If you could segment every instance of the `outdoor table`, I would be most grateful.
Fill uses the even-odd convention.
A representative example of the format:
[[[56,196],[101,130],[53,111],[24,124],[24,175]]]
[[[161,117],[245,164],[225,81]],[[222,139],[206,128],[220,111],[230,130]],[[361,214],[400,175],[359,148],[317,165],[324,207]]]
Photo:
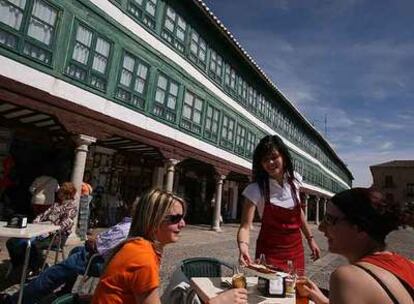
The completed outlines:
[[[221,282],[231,282],[231,277],[194,277],[189,281],[192,287],[203,302],[208,302],[208,300],[212,298],[218,294],[228,289]],[[257,288],[258,277],[246,277],[247,283],[248,299],[248,303],[257,304],[261,303],[264,304],[295,304],[296,301],[295,296],[280,298],[263,296]],[[309,303],[313,303],[311,300]]]
[[[31,238],[46,234],[53,232],[57,233],[60,229],[60,226],[49,224],[43,224],[39,223],[35,224],[27,224],[27,228],[10,228],[6,227],[8,223],[0,221],[0,237],[9,238],[21,238],[27,240],[27,245],[26,249],[23,269],[21,277],[19,295],[18,300],[18,304],[21,304],[23,295],[23,289],[26,278],[27,273],[27,269],[29,261],[29,257],[31,245]]]

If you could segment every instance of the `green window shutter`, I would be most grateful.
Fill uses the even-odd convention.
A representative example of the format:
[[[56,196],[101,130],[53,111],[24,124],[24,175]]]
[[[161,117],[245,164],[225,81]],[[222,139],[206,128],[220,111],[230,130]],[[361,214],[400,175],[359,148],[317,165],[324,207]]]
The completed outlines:
[[[220,144],[224,147],[229,149],[233,149],[234,143],[235,120],[229,116],[225,114],[224,113],[222,120],[221,136],[220,140]]]
[[[218,53],[213,50],[211,50],[209,69],[208,73],[211,78],[217,82],[220,83],[222,82],[223,66],[223,60],[221,56],[217,54]]]
[[[236,73],[234,69],[228,64],[226,62],[225,66],[224,83],[225,87],[229,92],[234,93],[236,92]]]
[[[190,37],[189,48],[189,52],[188,56],[191,61],[195,63],[204,70],[205,70],[206,66],[207,54],[207,46],[205,40],[201,38],[199,34],[194,30],[192,30]]]
[[[187,24],[184,19],[180,16],[168,5],[166,8],[163,25],[161,33],[162,38],[164,38],[167,42],[173,46],[182,53],[184,53],[185,46],[185,42],[187,31]]]
[[[0,0],[0,44],[19,53],[36,60],[44,64],[51,65],[55,41],[59,10],[47,2],[42,0]]]
[[[180,125],[184,128],[195,133],[200,134],[201,132],[203,103],[204,101],[196,95],[191,92],[187,90],[185,93],[183,105]]]
[[[235,152],[241,155],[243,155],[245,154],[246,146],[246,128],[243,126],[239,124],[238,124],[236,132],[235,147]]]
[[[128,5],[127,9],[129,13],[133,16],[133,18],[142,23],[149,28],[155,29],[156,23],[156,15],[158,8],[158,0],[128,0]]]
[[[238,80],[237,91],[238,98],[244,106],[246,104],[247,94],[247,84],[241,76],[238,76]]]
[[[125,51],[121,63],[121,68],[117,87],[115,97],[132,106],[140,109],[144,109],[145,103],[145,97],[147,92],[147,88],[148,84],[147,81],[149,77],[149,66],[136,57],[131,54]]]
[[[249,131],[247,132],[246,145],[246,157],[251,158],[253,155],[254,149],[256,145],[256,135],[253,133]]]
[[[152,107],[152,113],[159,117],[160,117],[167,121],[171,122],[175,122],[177,118],[177,102],[179,86],[178,83],[169,78],[163,74],[159,74],[157,80],[153,106]]]
[[[100,36],[95,32],[78,22],[76,25],[73,37],[72,49],[70,53],[71,57],[69,58],[66,70],[66,74],[70,77],[93,87],[101,91],[105,91],[107,84],[109,65],[112,44],[106,39]]]
[[[218,132],[220,117],[220,111],[211,105],[209,103],[207,106],[205,118],[204,129],[204,137],[209,140],[215,142],[217,142],[218,136]]]

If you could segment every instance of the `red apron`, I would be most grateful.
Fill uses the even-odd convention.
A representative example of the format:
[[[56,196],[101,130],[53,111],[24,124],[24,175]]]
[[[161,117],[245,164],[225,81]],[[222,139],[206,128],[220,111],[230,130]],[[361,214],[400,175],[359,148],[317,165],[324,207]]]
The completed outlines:
[[[269,264],[282,269],[283,270],[287,270],[287,260],[292,260],[293,264],[296,269],[304,269],[304,251],[302,243],[302,238],[300,230],[301,224],[301,210],[299,204],[295,204],[294,209],[289,209],[274,205],[269,202],[265,202],[262,219],[262,225],[256,245],[256,258],[258,258],[262,253],[265,254],[266,262]]]

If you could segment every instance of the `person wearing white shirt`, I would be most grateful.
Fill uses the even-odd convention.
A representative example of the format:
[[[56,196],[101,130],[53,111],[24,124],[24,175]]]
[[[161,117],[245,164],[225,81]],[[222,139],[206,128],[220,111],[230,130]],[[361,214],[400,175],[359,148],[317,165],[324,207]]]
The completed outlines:
[[[255,149],[253,156],[253,182],[247,186],[243,193],[246,199],[243,206],[241,223],[238,232],[237,238],[239,249],[239,260],[241,264],[248,265],[254,261],[249,254],[249,235],[256,208],[262,221],[261,229],[256,244],[256,258],[264,255],[266,263],[285,271],[288,271],[288,261],[292,261],[295,269],[304,269],[304,252],[301,232],[304,234],[312,254],[313,259],[318,259],[320,255],[320,250],[313,237],[305,218],[300,201],[299,190],[301,183],[300,174],[294,173],[292,161],[286,146],[278,136],[274,135],[264,137]]]

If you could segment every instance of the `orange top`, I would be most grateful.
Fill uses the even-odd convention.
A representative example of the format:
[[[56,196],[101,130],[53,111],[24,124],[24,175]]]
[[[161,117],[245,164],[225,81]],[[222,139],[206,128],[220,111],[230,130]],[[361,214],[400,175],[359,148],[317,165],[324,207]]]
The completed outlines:
[[[384,269],[392,273],[407,284],[413,288],[414,288],[414,263],[406,258],[395,253],[390,254],[373,254],[369,256],[363,257],[360,261],[369,263],[375,265]]]
[[[148,292],[156,288],[160,285],[159,271],[160,265],[160,257],[156,252],[151,242],[143,239],[137,239],[129,241],[121,249],[111,260],[100,280],[93,297],[92,304],[135,303],[134,295]]]

